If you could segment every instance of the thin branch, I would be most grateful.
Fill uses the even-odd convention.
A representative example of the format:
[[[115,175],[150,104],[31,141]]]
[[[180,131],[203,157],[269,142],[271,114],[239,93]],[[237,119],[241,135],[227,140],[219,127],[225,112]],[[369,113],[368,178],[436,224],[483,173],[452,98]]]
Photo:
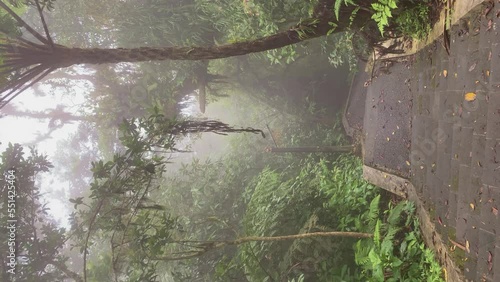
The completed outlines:
[[[188,259],[200,256],[208,252],[232,245],[238,245],[250,242],[263,242],[280,241],[301,239],[319,237],[340,237],[363,238],[370,238],[374,235],[370,233],[352,232],[340,232],[334,231],[332,232],[317,232],[300,234],[283,236],[267,237],[250,236],[228,241],[198,241],[198,245],[197,248],[201,248],[201,251],[187,251],[176,253],[172,256],[153,257],[151,260],[155,260],[172,261]],[[174,256],[177,254],[184,254],[186,255]],[[190,242],[188,241],[179,241],[182,242]],[[179,242],[171,242],[173,243],[180,243]]]
[[[54,49],[54,44],[49,32],[45,19],[43,15],[43,12],[41,7],[39,3],[39,0],[35,0],[36,5],[41,19],[42,24],[46,34],[46,36],[50,46]]]
[[[29,32],[34,36],[41,42],[47,45],[51,45],[50,41],[45,38],[30,26],[23,20],[2,1],[0,0],[0,7],[1,7],[7,11],[15,20]]]

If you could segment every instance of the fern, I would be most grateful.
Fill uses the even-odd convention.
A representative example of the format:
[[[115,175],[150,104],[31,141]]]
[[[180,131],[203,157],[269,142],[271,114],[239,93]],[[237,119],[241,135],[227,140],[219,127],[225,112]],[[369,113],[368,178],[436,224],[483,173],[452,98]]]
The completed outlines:
[[[334,11],[336,18],[337,22],[339,19],[340,13],[340,9],[343,2],[345,6],[352,5],[357,5],[352,1],[354,0],[336,0],[335,3],[334,7]]]
[[[370,228],[370,229],[374,228],[378,220],[380,211],[379,209],[380,195],[378,195],[372,200],[369,207],[368,218],[368,224]]]
[[[375,226],[375,228],[373,238],[374,242],[376,246],[376,247],[380,248],[380,244],[381,238],[380,232],[381,224],[382,224],[380,220],[377,220]]]
[[[392,16],[392,10],[397,9],[396,0],[378,0],[377,4],[372,2],[371,7],[374,12],[374,13],[371,18],[377,23],[378,28],[383,36],[384,32],[385,27],[389,25],[389,20]]]
[[[406,202],[401,202],[403,203],[400,203],[390,211],[387,221],[390,225],[395,225],[399,223],[401,216],[402,211],[405,209],[406,209]]]

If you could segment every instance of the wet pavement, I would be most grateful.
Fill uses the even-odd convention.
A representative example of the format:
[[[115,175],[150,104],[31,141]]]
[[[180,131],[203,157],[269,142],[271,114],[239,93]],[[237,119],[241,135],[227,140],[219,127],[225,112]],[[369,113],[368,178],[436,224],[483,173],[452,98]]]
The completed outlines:
[[[354,107],[365,108],[362,133],[364,137],[364,161],[366,165],[409,179],[416,188],[448,250],[467,281],[500,281],[500,70],[500,3],[484,17],[485,6],[474,9],[450,30],[451,47],[448,55],[440,38],[416,54],[405,58],[403,62],[397,62],[387,68],[380,61],[375,68],[375,77],[368,87],[361,91],[362,79],[354,80],[358,85],[352,87],[351,99],[346,113],[356,113]],[[365,96],[365,104],[355,102]],[[347,118],[348,122],[357,120],[353,116]]]

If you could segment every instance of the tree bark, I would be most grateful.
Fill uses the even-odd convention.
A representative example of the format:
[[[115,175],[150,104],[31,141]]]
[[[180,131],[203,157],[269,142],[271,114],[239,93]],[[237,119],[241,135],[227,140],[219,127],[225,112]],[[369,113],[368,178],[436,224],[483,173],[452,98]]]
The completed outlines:
[[[178,252],[178,256],[172,256],[154,257],[150,259],[156,260],[171,261],[190,259],[198,257],[210,251],[233,245],[238,245],[250,242],[262,242],[283,241],[319,237],[337,237],[362,238],[370,238],[374,235],[370,233],[354,232],[343,232],[333,231],[331,232],[317,232],[282,236],[266,237],[250,236],[228,241],[178,241],[172,243],[187,244],[195,247],[193,251]]]
[[[332,153],[346,153],[353,152],[355,147],[351,145],[346,145],[348,146],[326,146],[304,147],[284,147],[286,148],[270,147],[266,148],[267,153],[268,152],[275,153],[313,153],[317,152]]]
[[[314,38],[324,36],[335,26],[335,32],[341,32],[348,28],[357,28],[365,24],[363,19],[372,16],[364,10],[358,10],[356,22],[349,19],[356,6],[352,5],[342,6],[340,13],[341,22],[337,21],[333,11],[334,0],[320,0],[315,7],[311,18],[302,21],[287,30],[268,36],[252,40],[217,46],[202,47],[198,46],[188,47],[144,47],[128,49],[122,48],[110,49],[92,48],[94,49],[69,48],[52,42],[45,24],[44,25],[47,35],[46,39],[32,28],[0,0],[0,6],[16,19],[19,25],[24,27],[42,43],[35,43],[22,38],[13,39],[9,38],[0,43],[0,50],[4,58],[3,62],[0,66],[0,73],[18,72],[12,81],[0,86],[0,109],[23,91],[55,70],[78,64],[99,64],[127,62],[137,62],[167,60],[208,60],[224,58],[266,51],[283,47]]]

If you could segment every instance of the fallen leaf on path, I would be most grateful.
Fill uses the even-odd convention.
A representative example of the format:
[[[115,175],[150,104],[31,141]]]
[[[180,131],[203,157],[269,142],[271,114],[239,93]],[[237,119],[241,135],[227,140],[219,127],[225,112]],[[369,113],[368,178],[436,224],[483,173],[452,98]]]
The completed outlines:
[[[472,92],[468,92],[470,93],[465,94],[465,100],[468,101],[474,101],[476,98],[476,94]]]
[[[470,206],[472,210],[475,210],[475,205],[472,203],[470,203]]]
[[[469,67],[469,72],[473,71],[475,68],[477,64],[478,63],[473,63],[475,64],[471,65],[470,69]]]
[[[468,253],[470,253],[470,244],[468,240],[466,240],[465,249],[467,252]]]
[[[447,70],[443,70],[443,75],[446,79],[448,73]]]
[[[487,30],[488,32],[492,27],[493,25],[493,21],[491,19],[488,21],[488,25]]]
[[[498,216],[498,209],[494,207],[492,207],[492,213],[496,216]]]
[[[487,259],[488,265],[488,271],[491,272],[493,267],[493,256],[491,252],[492,251],[488,251],[488,261]]]
[[[411,165],[409,161],[406,161],[406,163],[409,167]]]

